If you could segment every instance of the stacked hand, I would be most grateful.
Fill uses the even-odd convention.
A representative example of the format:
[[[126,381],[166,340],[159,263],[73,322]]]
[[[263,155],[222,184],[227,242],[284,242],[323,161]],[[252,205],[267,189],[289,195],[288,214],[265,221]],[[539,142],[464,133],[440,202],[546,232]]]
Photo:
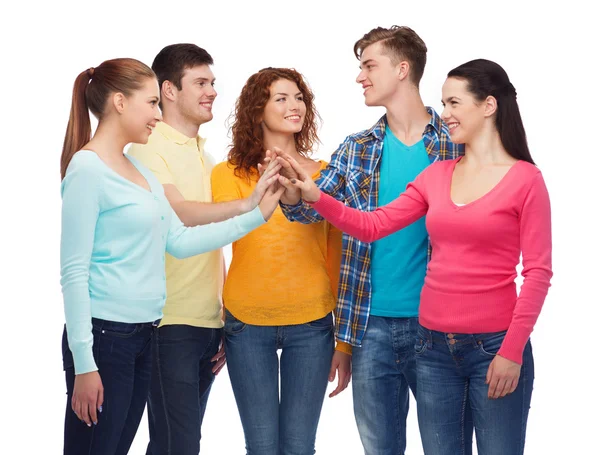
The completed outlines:
[[[301,198],[308,202],[316,202],[320,196],[320,191],[310,176],[294,158],[293,158],[274,146],[273,150],[266,150],[265,166],[267,166],[267,171],[273,163],[280,164],[278,182],[285,187],[285,192],[281,197],[281,202],[285,204],[294,205],[298,203]],[[264,166],[259,164],[259,172],[263,172]]]
[[[261,176],[253,193],[250,197],[251,200],[256,199],[261,202],[257,203],[265,221],[268,221],[277,207],[278,207],[279,201],[286,188],[278,183],[279,176],[278,172],[282,166],[278,162],[273,161],[264,169],[262,169]]]

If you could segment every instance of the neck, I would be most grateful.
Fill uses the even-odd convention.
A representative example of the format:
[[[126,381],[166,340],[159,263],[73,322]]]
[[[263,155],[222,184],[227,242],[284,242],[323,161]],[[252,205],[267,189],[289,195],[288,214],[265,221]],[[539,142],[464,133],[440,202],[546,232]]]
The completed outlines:
[[[191,121],[177,109],[165,109],[163,113],[163,119],[162,121],[186,136],[190,138],[197,138],[200,126],[200,125],[195,123]]]
[[[501,140],[496,128],[487,123],[482,130],[467,143],[465,143],[465,156],[461,161],[466,165],[477,167],[484,167],[489,165],[504,164],[510,161],[514,160],[502,146]]]
[[[412,85],[403,90],[400,90],[385,104],[387,121],[389,127],[396,137],[403,142],[410,143],[420,139],[426,126],[431,121],[431,116],[427,111],[417,88]]]
[[[276,133],[263,129],[264,144],[265,150],[271,150],[275,147],[279,148],[284,152],[291,156],[295,159],[299,159],[300,155],[297,151],[294,136],[293,134]]]
[[[130,142],[125,133],[119,126],[108,120],[104,121],[100,121],[96,131],[92,139],[85,147],[90,149],[102,156],[108,159],[116,159],[122,157],[125,146]]]

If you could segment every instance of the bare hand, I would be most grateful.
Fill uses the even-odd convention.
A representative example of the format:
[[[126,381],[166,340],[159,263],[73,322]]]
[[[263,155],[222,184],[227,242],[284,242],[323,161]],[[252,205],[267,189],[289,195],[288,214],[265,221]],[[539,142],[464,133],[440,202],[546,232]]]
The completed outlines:
[[[298,189],[291,187],[286,187],[285,191],[281,197],[281,202],[288,205],[295,205],[301,200],[301,193]],[[298,175],[289,162],[286,159],[278,161],[281,166],[279,173],[289,180],[298,178]],[[263,166],[259,165],[259,169],[275,161],[277,161],[277,156],[283,157],[286,155],[282,150],[274,146],[272,150],[267,150]]]
[[[488,394],[488,398],[495,399],[503,397],[513,392],[517,388],[520,376],[521,366],[517,363],[500,356],[496,355],[489,366],[486,377],[486,384],[489,384]]]
[[[289,164],[297,176],[290,179],[284,176],[281,171],[279,175],[279,181],[284,187],[285,185],[287,191],[300,190],[303,199],[308,202],[315,202],[319,200],[320,196],[320,191],[313,180],[297,161],[287,154],[277,155],[276,161],[282,165],[282,171],[285,167],[285,163]]]
[[[211,362],[216,362],[212,369],[213,375],[218,375],[226,363],[226,357],[224,345],[224,340],[222,339],[219,346],[219,349],[216,355],[211,358]]]
[[[269,186],[268,181],[269,179],[277,174],[281,168],[280,164],[272,160],[265,168],[259,162],[258,167],[260,177],[255,188],[250,196],[244,200],[245,206],[243,211],[248,212],[252,210],[257,206],[264,196]]]
[[[337,370],[338,382],[337,388],[328,396],[331,398],[337,395],[346,389],[351,379],[351,361],[352,355],[336,350],[333,355],[329,377],[329,382],[333,382],[335,380],[336,372]]]
[[[279,175],[277,174],[267,180],[269,186],[259,205],[262,214],[265,221],[268,221],[276,209],[279,205],[279,201],[281,196],[285,191],[285,187],[279,184],[278,181]]]
[[[71,403],[73,410],[80,420],[84,421],[89,426],[98,424],[97,411],[101,411],[104,398],[104,391],[101,379],[98,371],[94,371],[88,373],[76,375],[75,378],[74,389]]]

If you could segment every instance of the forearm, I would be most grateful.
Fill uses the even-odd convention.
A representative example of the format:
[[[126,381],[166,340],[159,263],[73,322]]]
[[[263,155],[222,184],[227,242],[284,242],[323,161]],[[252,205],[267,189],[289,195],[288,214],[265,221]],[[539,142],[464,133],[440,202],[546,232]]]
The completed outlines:
[[[181,259],[215,250],[231,243],[239,239],[254,229],[260,226],[266,222],[263,217],[258,207],[253,210],[242,215],[223,221],[203,226],[185,227],[177,217],[173,213],[173,218],[167,242],[167,252],[177,258]]]
[[[171,204],[175,212],[178,216],[185,226],[193,226],[204,225],[212,223],[224,221],[235,216],[241,215],[248,212],[252,209],[247,199],[240,199],[232,201],[219,203],[209,203],[193,201],[179,201]]]

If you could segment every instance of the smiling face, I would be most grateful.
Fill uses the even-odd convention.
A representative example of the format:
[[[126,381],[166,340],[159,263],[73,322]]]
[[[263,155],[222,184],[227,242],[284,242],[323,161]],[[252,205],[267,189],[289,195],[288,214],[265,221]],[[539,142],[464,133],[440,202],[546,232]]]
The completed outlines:
[[[306,114],[306,105],[304,101],[303,96],[296,83],[286,79],[280,79],[271,84],[270,89],[270,95],[263,112],[262,124],[263,132],[267,133],[292,134],[299,133],[302,129]]]
[[[360,57],[360,72],[356,80],[364,89],[365,104],[368,106],[385,106],[398,90],[400,65],[394,65],[389,55],[389,51],[385,51],[381,43],[377,42],[365,48]]]
[[[192,123],[199,126],[213,119],[212,106],[217,94],[214,87],[215,81],[215,77],[211,69],[208,65],[199,65],[184,70],[184,74],[181,80],[181,91],[174,87],[175,103],[176,108],[183,117],[188,119]]]
[[[121,94],[116,94],[115,97],[122,97],[122,108],[120,116],[123,128],[128,138],[128,142],[146,144],[151,133],[157,122],[161,121],[161,114],[158,107],[159,97],[159,90],[156,78],[148,78],[139,90],[133,91],[129,96],[125,97]]]
[[[468,89],[468,85],[467,80],[450,77],[444,83],[442,89],[442,101],[444,108],[442,115],[442,119],[448,126],[452,142],[461,144],[470,142],[473,138],[483,127],[486,120],[495,110],[495,100],[486,100],[479,102]]]

